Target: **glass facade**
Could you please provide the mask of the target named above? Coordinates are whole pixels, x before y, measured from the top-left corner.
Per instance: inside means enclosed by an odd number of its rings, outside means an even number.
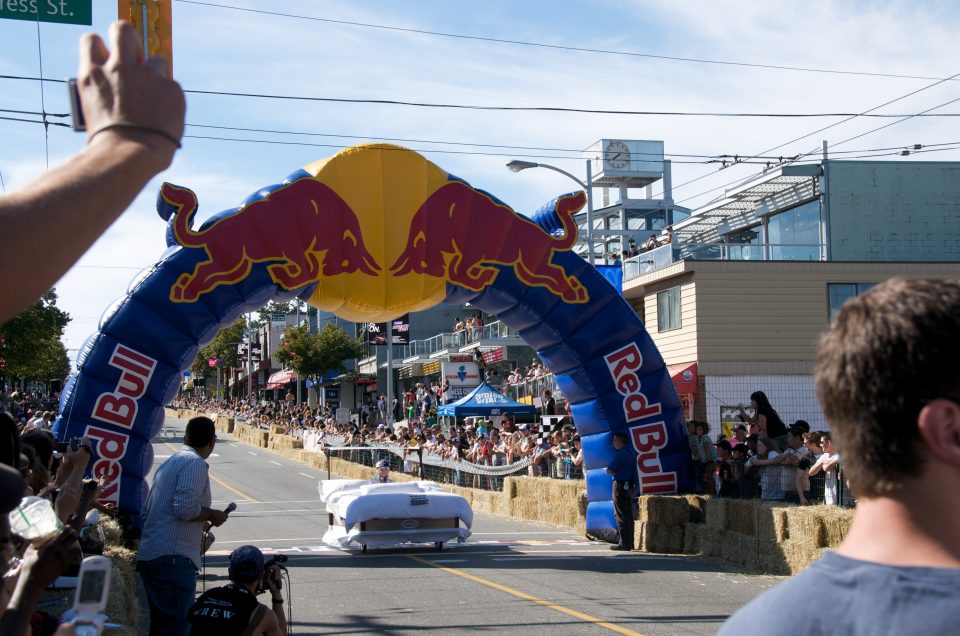
[[[771,260],[820,260],[820,201],[812,201],[770,217],[768,221],[768,239]]]

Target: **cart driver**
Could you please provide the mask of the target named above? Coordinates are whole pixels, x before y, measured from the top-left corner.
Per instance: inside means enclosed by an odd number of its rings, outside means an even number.
[[[386,483],[392,483],[390,476],[389,460],[384,459],[377,462],[376,467],[376,473],[370,481],[371,484]]]

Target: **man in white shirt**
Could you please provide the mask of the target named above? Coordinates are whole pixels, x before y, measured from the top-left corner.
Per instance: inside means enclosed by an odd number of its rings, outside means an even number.
[[[188,629],[187,614],[193,602],[196,589],[196,575],[201,563],[204,523],[217,527],[227,520],[227,512],[211,509],[211,496],[206,459],[211,455],[216,441],[215,426],[212,420],[202,416],[191,419],[187,424],[183,448],[164,461],[157,471],[142,512],[143,531],[137,557],[137,569],[143,581],[150,608],[150,636],[186,635]]]

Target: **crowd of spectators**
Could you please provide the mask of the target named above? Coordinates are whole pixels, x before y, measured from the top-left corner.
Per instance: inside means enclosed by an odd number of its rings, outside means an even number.
[[[511,373],[507,377],[505,382],[509,385],[514,385],[521,384],[528,381],[534,380],[548,376],[550,373],[542,362],[538,360],[533,360],[532,362],[521,369],[519,366],[515,367]]]
[[[464,418],[459,422],[443,424],[436,414],[436,404],[443,392],[436,384],[430,386],[419,385],[402,393],[399,401],[408,417],[393,423],[387,421],[386,411],[377,407],[380,400],[370,402],[348,421],[338,421],[334,413],[323,407],[298,406],[288,400],[251,402],[243,399],[224,400],[181,398],[174,402],[174,406],[229,417],[283,434],[314,440],[325,446],[358,448],[369,447],[389,447],[397,450],[398,469],[417,475],[420,469],[419,452],[463,464],[461,470],[446,470],[429,475],[436,480],[495,489],[501,482],[484,473],[483,468],[509,466],[530,457],[527,475],[569,479],[582,477],[582,449],[572,421],[567,419],[540,442],[540,423],[519,423],[508,414],[500,417],[496,425],[490,419]]]
[[[698,492],[732,498],[759,498],[772,501],[783,501],[804,505],[815,503],[841,505],[840,458],[832,444],[830,432],[811,431],[807,421],[799,420],[787,428],[762,392],[756,392],[751,397],[754,414],[750,416],[741,405],[740,409],[742,423],[734,427],[732,437],[718,435],[715,440],[710,436],[710,425],[706,422],[693,420],[687,423],[692,463],[691,480]]]
[[[119,516],[115,508],[97,502],[100,485],[97,480],[83,478],[93,454],[87,438],[59,445],[50,430],[56,413],[40,408],[53,405],[45,396],[7,390],[0,401],[0,494],[0,545],[4,554],[0,564],[3,582],[0,586],[0,634],[25,634],[30,632],[31,624],[48,626],[44,633],[70,634],[74,627],[68,622],[59,627],[57,616],[35,611],[45,590],[61,575],[74,576],[83,557],[104,552],[104,536],[99,524],[101,516]],[[35,521],[27,527],[12,526],[7,513],[28,506],[43,510],[51,530],[37,537],[32,530],[43,525]],[[122,518],[130,538],[136,535],[128,518]]]

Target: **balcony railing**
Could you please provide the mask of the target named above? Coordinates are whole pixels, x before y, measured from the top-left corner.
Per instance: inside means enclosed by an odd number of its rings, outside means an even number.
[[[394,358],[405,359],[417,356],[428,357],[435,353],[452,349],[458,349],[471,343],[483,340],[493,340],[511,337],[517,337],[516,331],[510,328],[501,321],[496,321],[478,328],[468,329],[456,332],[444,332],[423,340],[415,340],[406,345],[397,346]]]
[[[624,281],[661,268],[683,259],[735,261],[820,261],[825,247],[820,244],[781,244],[767,243],[745,244],[713,242],[705,243],[685,244],[679,247],[667,245],[643,253],[623,261]]]

